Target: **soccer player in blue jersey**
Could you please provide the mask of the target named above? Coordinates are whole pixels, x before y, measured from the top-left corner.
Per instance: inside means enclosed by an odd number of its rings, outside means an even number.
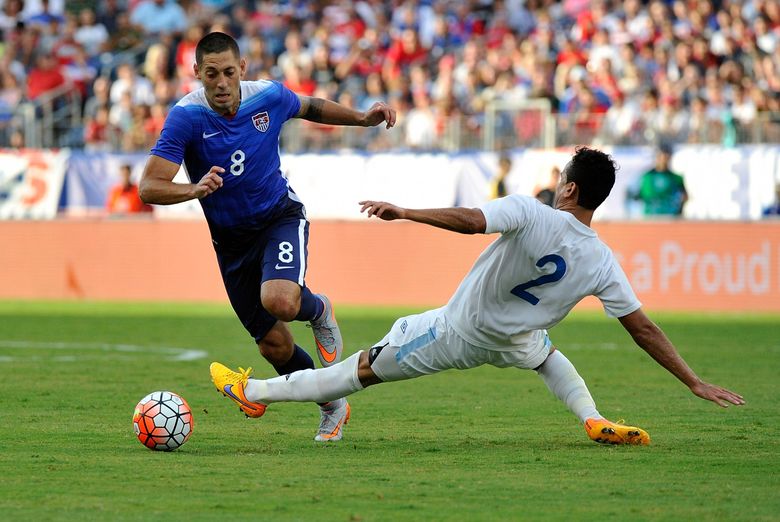
[[[303,205],[280,171],[279,138],[282,126],[290,117],[334,125],[374,126],[384,123],[389,130],[396,122],[396,112],[384,103],[376,103],[366,112],[355,111],[331,101],[298,95],[275,81],[241,81],[247,66],[233,37],[216,31],[201,39],[196,48],[195,74],[204,87],[184,96],[170,111],[159,139],[148,160],[139,187],[140,196],[146,204],[173,204],[197,198],[201,203],[210,231],[219,266],[231,304],[243,325],[255,339],[261,353],[281,375],[315,367],[312,358],[296,344],[286,323],[293,320],[308,321],[313,329],[319,359],[324,367],[340,361],[343,344],[332,306],[326,296],[312,293],[305,283],[309,226]],[[321,404],[321,421],[315,441],[339,441],[351,410],[345,398]],[[251,418],[263,414],[242,396],[243,390],[229,388],[221,391],[238,403],[242,411]],[[172,181],[183,162],[191,183],[181,184]]]

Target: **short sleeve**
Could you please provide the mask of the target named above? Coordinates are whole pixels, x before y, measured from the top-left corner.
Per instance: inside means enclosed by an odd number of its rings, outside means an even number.
[[[635,294],[622,268],[615,257],[610,254],[610,261],[608,269],[605,272],[601,286],[595,294],[601,301],[607,316],[615,318],[622,317],[635,311],[641,307],[641,303]]]
[[[188,116],[188,110],[181,106],[176,106],[169,112],[159,138],[156,144],[151,150],[151,154],[161,157],[177,164],[181,164],[183,160],[185,149],[192,135],[193,129],[193,124],[191,120]]]
[[[521,229],[530,221],[536,210],[538,203],[535,199],[528,196],[514,194],[509,196],[490,201],[480,207],[486,219],[486,229],[485,233],[505,233]]]
[[[279,82],[274,82],[279,90],[281,106],[283,107],[287,107],[286,119],[290,119],[296,116],[300,110],[301,105],[300,100],[297,94]]]

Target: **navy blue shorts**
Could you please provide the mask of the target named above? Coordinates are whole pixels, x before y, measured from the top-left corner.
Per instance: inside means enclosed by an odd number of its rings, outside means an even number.
[[[264,338],[278,320],[262,307],[260,296],[261,285],[264,281],[278,279],[294,281],[302,287],[307,266],[309,223],[306,219],[303,204],[286,197],[281,211],[275,218],[253,226],[246,226],[227,229],[211,229],[212,239],[222,277],[231,305],[244,326],[257,342]]]

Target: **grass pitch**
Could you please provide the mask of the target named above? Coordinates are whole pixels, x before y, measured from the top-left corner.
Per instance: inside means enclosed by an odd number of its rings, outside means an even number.
[[[617,322],[597,314],[575,313],[550,333],[553,340],[576,365],[590,387],[601,412],[612,419],[623,418],[648,430],[654,442],[650,447],[608,447],[590,442],[576,419],[551,396],[535,373],[486,367],[375,387],[352,397],[353,415],[342,442],[325,446],[312,441],[318,421],[318,408],[309,404],[276,404],[259,420],[246,419],[211,387],[207,365],[214,359],[232,366],[255,366],[258,377],[274,375],[227,306],[212,305],[0,302],[0,518],[7,520],[337,520],[574,520],[620,518],[633,520],[780,520],[780,453],[777,381],[780,358],[780,317],[653,315],[701,377],[743,393],[749,404],[725,410],[697,398],[635,346]],[[136,402],[149,392],[165,389],[182,394],[194,410],[194,434],[183,447],[172,453],[151,452],[136,441],[130,420]],[[412,310],[367,310],[337,306],[347,354],[372,344],[385,334],[395,318]],[[311,332],[299,324],[293,330],[300,344],[311,349]]]

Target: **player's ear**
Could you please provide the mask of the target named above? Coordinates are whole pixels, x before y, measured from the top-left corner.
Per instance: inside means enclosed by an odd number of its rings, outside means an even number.
[[[199,67],[197,63],[194,63],[193,65],[193,69],[195,77],[199,80],[201,79]]]
[[[573,198],[577,200],[578,191],[578,187],[576,183],[572,181],[565,184],[563,190],[563,196],[566,198]]]
[[[246,59],[241,57],[240,62],[240,79],[244,79],[246,71],[247,65]]]

